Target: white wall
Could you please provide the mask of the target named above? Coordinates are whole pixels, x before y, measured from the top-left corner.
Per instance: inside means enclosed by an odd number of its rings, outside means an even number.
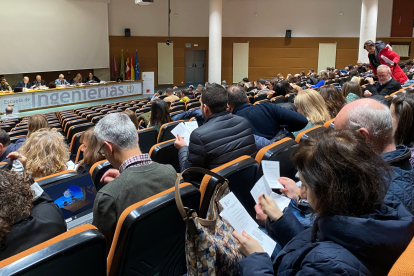
[[[0,74],[8,74],[53,71],[98,68],[109,68],[108,10],[108,4],[103,2],[56,0],[29,0],[7,1],[2,0],[1,5],[2,14],[0,21],[3,37],[0,48],[1,53]]]
[[[360,28],[361,0],[223,0],[223,37],[284,37],[286,29],[292,29],[292,37],[359,37]],[[167,30],[168,0],[154,0],[153,4],[146,6],[135,5],[133,0],[111,0],[109,7],[109,34],[115,36],[124,36],[124,28],[130,28],[132,36],[167,36]],[[208,0],[171,0],[171,36],[190,37],[208,37],[208,19],[209,9]],[[392,4],[393,0],[379,0],[379,8],[378,37],[389,37],[391,28]],[[342,17],[337,14],[341,12],[345,13]],[[172,16],[178,13],[178,17]],[[259,16],[254,16],[255,12]]]

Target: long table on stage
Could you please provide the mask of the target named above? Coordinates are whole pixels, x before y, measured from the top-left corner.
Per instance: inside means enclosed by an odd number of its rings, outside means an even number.
[[[77,86],[72,86],[61,88],[37,90],[29,90],[25,92],[17,93],[12,92],[0,93],[0,110],[2,113],[9,104],[13,104],[19,112],[60,106],[97,101],[108,99],[115,99],[143,94],[143,81],[126,81],[124,82],[108,82],[104,84],[97,84]]]

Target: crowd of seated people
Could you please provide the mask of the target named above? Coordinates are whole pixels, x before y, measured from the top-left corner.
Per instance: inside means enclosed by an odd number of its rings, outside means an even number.
[[[47,118],[40,114],[29,117],[27,138],[18,143],[11,143],[6,131],[0,130],[0,153],[2,160],[13,160],[12,171],[0,171],[1,205],[9,215],[0,218],[0,260],[9,257],[66,231],[66,224],[59,209],[36,183],[37,179],[67,170],[76,170],[78,174],[87,173],[95,163],[106,159],[113,166],[100,179],[106,184],[98,192],[94,203],[92,223],[106,238],[108,252],[122,211],[133,204],[173,187],[178,173],[171,165],[154,162],[149,155],[141,152],[137,131],[141,125],[159,131],[162,125],[174,121],[196,117],[199,127],[190,134],[188,145],[179,134],[174,144],[178,151],[177,158],[181,172],[190,167],[199,167],[211,170],[245,155],[254,157],[259,150],[286,137],[294,138],[302,132],[335,119],[334,128],[300,142],[290,159],[298,171],[301,184],[285,177],[278,180],[285,187],[280,191],[291,199],[289,206],[282,211],[270,196],[261,196],[256,206],[257,220],[281,248],[273,262],[254,239],[245,233],[232,233],[241,243],[240,251],[246,256],[240,263],[242,275],[257,275],[298,274],[311,275],[321,273],[332,275],[386,275],[413,237],[414,231],[414,94],[409,88],[401,95],[389,96],[402,89],[401,83],[393,78],[393,71],[386,65],[378,64],[374,75],[369,66],[359,63],[344,70],[329,68],[317,74],[312,70],[294,75],[278,76],[269,80],[262,78],[252,84],[247,78],[235,85],[209,84],[182,90],[170,88],[151,97],[145,105],[147,112],[138,116],[130,110],[105,115],[95,126],[86,130],[81,136],[83,159],[76,165],[70,161],[70,151],[64,137],[55,129],[49,129]],[[187,104],[194,99],[201,107],[170,115],[171,105],[181,101]],[[271,98],[295,96],[289,108],[271,102]],[[265,94],[267,100],[253,104],[248,99],[252,95]],[[308,200],[305,208],[300,207],[301,199]],[[372,73],[374,77],[363,77],[368,73]],[[31,224],[24,224],[28,217]],[[35,238],[34,233],[43,232]],[[364,79],[367,85],[360,86]]]

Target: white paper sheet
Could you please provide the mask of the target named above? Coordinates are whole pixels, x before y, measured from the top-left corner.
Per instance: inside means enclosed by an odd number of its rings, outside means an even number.
[[[188,146],[189,144],[190,136],[193,131],[198,128],[198,124],[195,120],[194,122],[186,122],[184,123],[182,122],[176,126],[172,131],[171,129],[171,133],[177,138],[177,134],[178,134],[182,137],[184,137],[184,140]]]
[[[283,189],[284,187],[280,184],[278,180],[280,176],[280,165],[278,161],[271,161],[263,160],[261,163],[262,168],[265,179],[265,180],[270,187],[270,188],[275,189]]]
[[[273,192],[272,192],[270,196],[274,199],[280,210],[282,211],[290,204],[291,200],[291,199]]]
[[[392,64],[390,65],[394,64],[394,62],[386,57],[387,56],[381,55],[381,58],[388,64]]]
[[[250,193],[251,193],[257,205],[258,203],[258,199],[261,194],[265,194],[270,196],[272,194],[272,190],[271,189],[267,183],[264,178],[264,176],[262,176],[256,183],[254,187],[252,189]]]
[[[224,209],[220,214],[222,218],[229,222],[236,231],[240,234],[244,231],[249,235],[256,239],[263,248],[265,252],[271,255],[276,245],[275,241],[265,234],[258,228],[258,224],[254,221],[233,193],[229,193],[229,194],[220,200],[220,204],[222,205]]]

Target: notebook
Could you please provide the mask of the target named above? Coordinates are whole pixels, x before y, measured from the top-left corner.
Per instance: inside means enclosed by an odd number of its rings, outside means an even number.
[[[42,187],[44,190],[61,210],[67,224],[68,230],[83,224],[91,224],[93,217],[93,207],[97,192],[90,175],[88,174],[77,175],[68,179],[62,180]]]

